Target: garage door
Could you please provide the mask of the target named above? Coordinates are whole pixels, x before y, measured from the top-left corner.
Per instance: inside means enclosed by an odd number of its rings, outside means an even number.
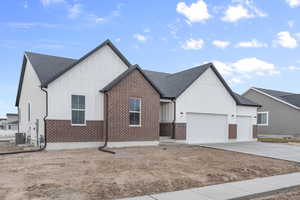
[[[187,116],[187,142],[190,143],[215,143],[226,142],[228,137],[228,130],[227,115],[209,114],[192,113],[188,113]]]
[[[252,129],[251,116],[237,116],[237,140],[240,141],[248,141],[252,140]]]

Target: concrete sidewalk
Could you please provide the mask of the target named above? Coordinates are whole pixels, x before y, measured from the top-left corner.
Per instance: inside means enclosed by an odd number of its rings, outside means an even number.
[[[255,195],[263,193],[267,193],[278,190],[285,189],[291,187],[300,186],[300,172],[298,173],[294,173],[283,175],[274,176],[265,178],[260,178],[249,180],[222,184],[203,187],[173,192],[164,193],[145,196],[131,198],[121,199],[124,200],[186,200],[184,199],[193,200],[225,200],[238,198],[255,196]]]

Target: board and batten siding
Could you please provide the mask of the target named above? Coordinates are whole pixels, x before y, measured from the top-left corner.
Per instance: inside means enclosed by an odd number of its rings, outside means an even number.
[[[236,103],[235,101],[218,78],[211,68],[209,68],[186,90],[180,95],[176,101],[176,123],[186,123],[186,114],[190,112],[193,113],[199,113],[220,114],[224,114],[228,116],[228,123],[236,123]]]
[[[27,59],[23,81],[19,103],[19,113],[20,117],[19,128],[21,133],[26,133],[27,136],[31,136],[32,142],[36,141],[36,132],[37,128],[38,128],[40,136],[44,134],[44,122],[43,120],[45,116],[46,112],[46,97],[45,93],[41,90],[40,86],[41,84],[39,79],[34,69],[29,61]],[[28,104],[30,103],[31,114],[30,117],[30,121],[28,121]],[[36,120],[39,120],[39,127],[36,126]]]
[[[258,134],[281,135],[292,135],[300,137],[300,111],[290,106],[265,95],[251,89],[246,92],[243,96],[263,106],[258,108],[258,112],[263,112],[267,111],[269,114],[268,126],[258,126]]]
[[[51,83],[48,85],[49,105],[49,110],[48,119],[59,120],[71,120],[71,95],[85,95],[86,109],[86,115],[85,113],[86,120],[104,120],[103,104],[104,100],[103,93],[98,92],[109,83],[126,70],[128,69],[127,65],[115,54],[109,46],[104,46],[85,59]]]

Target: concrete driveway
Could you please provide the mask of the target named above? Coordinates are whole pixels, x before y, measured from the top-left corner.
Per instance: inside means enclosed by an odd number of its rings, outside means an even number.
[[[237,143],[230,143],[208,144],[204,144],[200,146],[208,147],[225,150],[251,154],[255,155],[268,157],[278,159],[288,160],[289,161],[300,162],[300,145],[284,144],[273,143],[251,142],[241,142]]]

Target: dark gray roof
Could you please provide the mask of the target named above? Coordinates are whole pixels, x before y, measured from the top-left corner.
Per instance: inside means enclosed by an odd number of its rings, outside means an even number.
[[[258,88],[255,87],[254,89],[261,91],[269,95],[279,99],[287,103],[297,107],[300,107],[300,94],[299,94],[288,92],[273,90],[268,89]]]
[[[110,90],[122,80],[130,74],[135,70],[138,70],[143,76],[151,85],[160,95],[161,97],[162,93],[159,88],[154,85],[154,84],[145,74],[141,68],[137,65],[134,65],[130,67],[125,71],[117,77],[107,85],[101,90],[99,91],[104,92],[105,92]]]
[[[246,107],[246,105],[251,106],[258,106],[260,105],[240,95],[236,93],[234,93],[236,97],[240,103],[241,105],[245,105]]]
[[[145,73],[152,81],[162,92],[162,98],[176,98],[182,94],[194,81],[198,78],[209,68],[210,68],[215,72],[217,76],[223,84],[224,86],[236,102],[238,105],[253,106],[259,107],[259,105],[233,92],[219,73],[216,69],[212,63],[206,64],[173,74],[151,71],[147,70],[143,70]]]
[[[62,57],[52,56],[35,53],[29,52],[25,52],[26,57],[27,57],[32,65],[38,76],[41,82],[41,85],[43,85],[66,69],[72,64],[77,61],[76,59],[66,58]]]
[[[204,72],[210,67],[210,63],[208,64],[192,68],[187,70],[172,74],[155,72],[151,71],[144,70],[145,73],[153,82],[155,84],[159,87],[162,92],[162,97],[169,98],[175,98],[179,96],[186,89]]]

